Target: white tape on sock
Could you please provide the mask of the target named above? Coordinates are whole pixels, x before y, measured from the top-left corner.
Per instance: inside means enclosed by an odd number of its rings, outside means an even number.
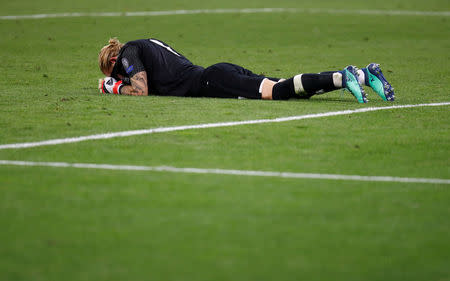
[[[302,74],[301,74],[294,76],[293,80],[295,93],[298,94],[305,92],[302,83],[302,78],[301,80]]]
[[[333,74],[333,83],[336,88],[342,88],[342,74],[340,72],[336,72],[334,73]]]

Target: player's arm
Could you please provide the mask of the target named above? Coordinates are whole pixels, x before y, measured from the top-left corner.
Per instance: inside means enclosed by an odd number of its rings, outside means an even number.
[[[124,85],[120,90],[120,94],[124,95],[143,96],[148,96],[148,88],[147,75],[146,71],[142,71],[137,73],[130,78],[131,85]]]
[[[120,94],[124,95],[143,96],[148,96],[148,86],[147,73],[144,66],[143,62],[141,59],[139,48],[135,46],[131,45],[126,48],[123,52],[121,61],[124,73],[130,78],[129,83],[132,85],[124,85],[121,89]],[[124,77],[119,76],[120,80],[124,80]]]

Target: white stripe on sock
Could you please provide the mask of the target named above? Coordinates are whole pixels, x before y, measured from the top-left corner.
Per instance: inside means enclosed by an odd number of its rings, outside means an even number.
[[[295,93],[298,94],[305,92],[302,84],[302,80],[301,78],[303,74],[298,74],[300,75],[296,75],[293,80]]]
[[[340,72],[336,72],[334,73],[333,74],[333,83],[336,88],[342,88],[342,78],[343,78],[341,73]]]

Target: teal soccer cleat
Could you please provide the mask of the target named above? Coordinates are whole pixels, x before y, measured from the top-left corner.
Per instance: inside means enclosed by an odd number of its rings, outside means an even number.
[[[380,68],[380,64],[372,63],[367,66],[367,67],[362,69],[365,75],[365,85],[371,87],[383,100],[388,101],[394,101],[395,97],[394,93],[394,89],[384,76]]]
[[[369,102],[364,91],[358,80],[357,68],[353,66],[349,65],[345,69],[341,71],[342,75],[342,84],[343,88],[347,89],[357,100],[360,103],[365,103]]]

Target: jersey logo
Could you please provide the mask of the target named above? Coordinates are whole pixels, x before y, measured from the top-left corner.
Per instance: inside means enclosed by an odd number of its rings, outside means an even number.
[[[134,70],[134,66],[132,64],[130,67],[128,60],[126,58],[122,58],[122,62],[123,68],[124,68],[126,73],[129,74]]]
[[[125,70],[126,69],[129,67],[129,63],[127,59],[126,58],[122,58],[122,64]]]
[[[133,65],[129,66],[126,70],[126,73],[129,74],[134,70],[134,66]]]

